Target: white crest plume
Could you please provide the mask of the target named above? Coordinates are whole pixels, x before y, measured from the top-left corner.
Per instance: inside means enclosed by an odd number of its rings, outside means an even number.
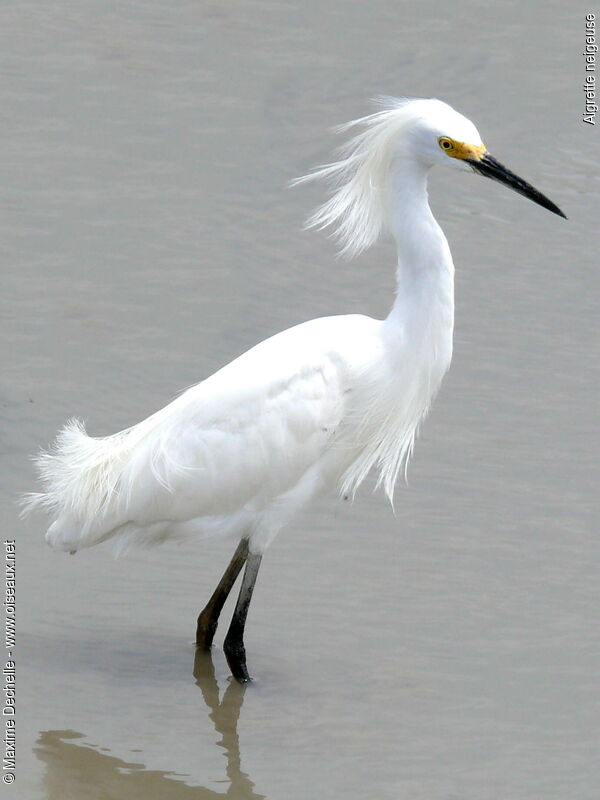
[[[340,254],[349,257],[355,256],[376,242],[387,223],[387,179],[396,137],[409,118],[408,110],[413,101],[407,98],[378,97],[373,101],[381,108],[377,112],[334,128],[334,132],[344,132],[356,127],[364,129],[338,150],[342,157],[339,161],[324,165],[307,175],[292,181],[293,186],[325,178],[335,189],[330,199],[316,210],[306,222],[306,227],[321,229],[331,226],[333,230],[332,236],[341,244]]]

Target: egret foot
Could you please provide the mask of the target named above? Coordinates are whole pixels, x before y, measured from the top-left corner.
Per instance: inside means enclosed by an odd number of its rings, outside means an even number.
[[[262,557],[262,554],[254,554],[249,552],[247,556],[246,565],[240,591],[230,626],[224,642],[224,651],[233,676],[238,682],[243,684],[251,681],[246,664],[246,654],[243,639],[248,610],[252,596],[254,586]]]
[[[196,646],[204,650],[210,650],[217,627],[217,620],[210,615],[210,610],[206,606],[199,616],[197,621],[196,638]]]
[[[247,669],[245,648],[242,642],[230,640],[229,633],[224,642],[224,650],[229,667],[235,680],[242,684],[248,683],[252,680]]]

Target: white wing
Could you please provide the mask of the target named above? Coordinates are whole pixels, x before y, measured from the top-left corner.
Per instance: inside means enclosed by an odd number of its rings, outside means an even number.
[[[31,504],[48,507],[57,518],[48,533],[50,542],[66,550],[94,544],[130,522],[140,527],[167,522],[183,522],[201,517],[223,517],[247,508],[258,513],[294,486],[325,453],[346,411],[346,394],[366,360],[371,360],[379,323],[361,315],[321,318],[295,327],[266,340],[186,392],[162,410],[132,428],[104,439],[89,438],[79,425],[69,425],[58,438],[55,451],[40,458],[40,469],[48,490],[32,499]]]

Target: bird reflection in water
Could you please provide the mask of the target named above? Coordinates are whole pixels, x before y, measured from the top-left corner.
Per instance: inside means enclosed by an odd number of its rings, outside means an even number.
[[[56,730],[42,731],[34,748],[37,756],[46,766],[44,781],[47,800],[105,800],[109,798],[122,798],[128,800],[147,800],[154,797],[163,800],[215,800],[220,797],[235,800],[265,800],[265,796],[254,791],[254,784],[241,769],[237,725],[246,688],[234,681],[229,683],[221,699],[210,652],[196,651],[194,665],[194,677],[209,711],[215,730],[222,737],[216,744],[223,748],[227,763],[227,791],[221,792],[205,787],[189,786],[163,771],[145,769],[144,764],[127,762],[78,741],[84,738],[84,734],[69,730]]]

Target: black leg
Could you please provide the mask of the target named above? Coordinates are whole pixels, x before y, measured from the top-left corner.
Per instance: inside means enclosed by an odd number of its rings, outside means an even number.
[[[216,589],[207,604],[198,617],[196,637],[196,645],[204,649],[210,649],[217,626],[220,613],[231,590],[248,556],[248,539],[242,539],[239,544],[230,563],[224,573]]]
[[[224,642],[224,651],[233,676],[239,683],[246,683],[251,680],[246,667],[246,657],[243,639],[245,624],[254,586],[261,561],[262,555],[249,553],[247,557],[247,561],[239,596],[229,629]]]

